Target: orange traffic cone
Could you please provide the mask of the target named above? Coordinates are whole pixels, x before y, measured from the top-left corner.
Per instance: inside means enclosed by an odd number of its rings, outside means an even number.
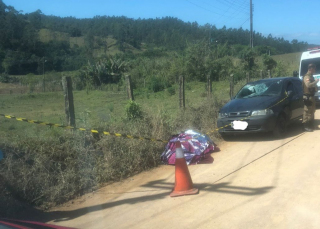
[[[175,185],[174,189],[169,196],[173,197],[187,195],[197,194],[199,190],[195,188],[193,188],[193,184],[184,156],[183,149],[182,151],[180,140],[175,143],[176,150],[175,171]]]

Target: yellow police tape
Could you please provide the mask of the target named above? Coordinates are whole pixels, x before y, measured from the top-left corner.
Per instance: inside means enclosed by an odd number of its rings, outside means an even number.
[[[110,132],[106,131],[99,132],[98,130],[81,128],[76,128],[72,126],[68,126],[57,124],[46,122],[34,120],[29,120],[25,118],[18,118],[14,116],[10,115],[0,114],[0,116],[2,116],[9,119],[16,119],[17,121],[21,121],[36,124],[48,126],[53,127],[57,127],[82,131],[85,131],[93,133],[106,135],[120,137],[131,139],[154,141],[166,143],[169,142],[161,139],[150,138],[146,137],[134,136],[125,134],[115,133]],[[231,122],[230,124],[224,126],[213,130],[206,133],[207,135],[215,132],[226,127],[231,126]],[[282,102],[289,97],[288,96],[287,94],[286,97],[281,100],[277,103],[265,109],[269,109],[277,105]],[[240,121],[241,121],[245,120],[253,116],[248,116],[244,118],[239,120]]]
[[[107,135],[112,136],[121,137],[131,139],[146,140],[150,141],[154,141],[166,143],[169,142],[161,139],[159,139],[152,138],[137,136],[128,135],[126,134],[114,133],[106,131],[99,132],[98,130],[81,128],[76,128],[72,126],[68,126],[57,124],[46,122],[34,120],[29,120],[25,118],[18,118],[14,116],[10,115],[0,114],[0,116],[2,116],[9,119],[14,119],[18,121],[21,121],[36,124],[48,126],[53,127],[58,127],[67,129],[71,129],[75,130],[91,132],[91,133]]]

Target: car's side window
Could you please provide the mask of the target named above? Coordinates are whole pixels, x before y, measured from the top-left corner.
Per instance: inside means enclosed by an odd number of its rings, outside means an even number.
[[[297,94],[302,95],[303,94],[303,90],[301,81],[297,80],[294,80],[293,82],[295,90],[297,91]]]
[[[295,90],[292,82],[288,82],[286,89],[286,92],[291,91],[292,91],[293,95],[297,94],[296,93],[296,91]]]

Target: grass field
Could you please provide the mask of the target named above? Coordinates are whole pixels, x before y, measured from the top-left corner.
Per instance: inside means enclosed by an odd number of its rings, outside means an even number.
[[[108,85],[102,90],[96,90],[90,91],[87,95],[86,91],[74,91],[74,97],[76,121],[77,127],[90,128],[111,128],[114,132],[126,131],[130,131],[125,134],[132,134],[130,130],[126,130],[123,126],[119,128],[124,122],[125,118],[125,107],[128,101],[125,88],[114,85]],[[66,124],[64,110],[64,97],[62,91],[41,93],[41,86],[33,93],[27,93],[30,91],[27,86],[21,86],[14,84],[0,84],[0,113],[29,119],[61,124]],[[179,107],[178,89],[178,85],[175,85],[175,94],[171,94],[167,91],[163,91],[155,93],[150,93],[147,89],[141,88],[134,91],[135,101],[141,105],[143,111],[151,117],[155,115],[165,115],[168,126],[180,126],[171,130],[173,134],[186,129],[196,129],[200,126],[193,126],[189,123],[173,124],[181,114]],[[186,85],[186,111],[199,108],[201,106],[205,107],[208,101],[206,95],[206,87],[205,83],[197,82],[188,82]],[[5,119],[0,117],[0,135],[5,136],[11,133],[14,134],[28,130],[28,133],[37,133],[49,128]],[[225,81],[213,82],[213,98],[221,104],[229,100],[229,82]],[[289,72],[297,70],[301,53],[293,53],[271,57],[283,64]],[[215,129],[216,125],[213,120],[217,117],[212,117],[201,129],[205,128],[206,130]],[[234,94],[246,83],[242,81],[235,86]],[[57,77],[60,78],[62,74],[58,73]],[[53,72],[51,78],[55,78]],[[169,136],[160,136],[165,138]]]
[[[113,89],[111,86],[108,91],[99,91],[101,90],[90,91],[88,94],[84,91],[74,91],[74,99],[76,118],[76,123],[78,127],[90,127],[95,128],[101,126],[106,126],[110,124],[118,123],[125,119],[125,106],[127,103],[127,97],[126,93],[123,89],[119,91],[115,84]],[[14,116],[60,124],[65,124],[64,103],[64,98],[62,90],[61,92],[55,92],[24,94],[2,94],[0,97],[0,107],[1,113]],[[150,93],[143,89],[134,91],[136,102],[140,104],[143,110],[148,113],[152,113],[165,112],[171,118],[176,117],[179,111],[178,87],[176,85],[176,93],[172,96],[166,91],[155,93]],[[205,83],[195,82],[191,82],[186,84],[186,105],[187,109],[191,107],[196,108],[198,104],[207,101]],[[228,82],[213,82],[213,96],[219,100],[228,100],[229,88]],[[10,121],[12,126],[16,125],[16,122]],[[212,122],[207,124],[214,127]],[[23,124],[27,126],[32,124]]]
[[[61,32],[53,31],[46,29],[42,29],[39,31],[39,35],[40,41],[46,43],[52,41],[64,41],[69,43],[71,48],[72,47],[76,46],[83,47],[85,46],[85,37],[82,36],[78,37],[71,37],[70,34]],[[105,37],[96,37],[98,36],[94,37],[94,41],[93,56],[95,57],[99,57],[103,55],[114,55],[120,53],[122,53],[118,48],[116,45],[117,42],[118,41],[111,36]],[[128,44],[126,44],[125,49],[134,53],[139,53],[142,52]]]
[[[165,143],[125,139],[112,136],[97,137],[85,132],[73,132],[63,129],[21,122],[11,119],[0,117],[0,147],[7,157],[0,164],[0,174],[8,183],[20,198],[33,205],[46,207],[63,202],[75,196],[98,187],[103,183],[122,179],[137,173],[154,167],[160,164],[160,155],[164,151]],[[74,98],[77,127],[101,130],[124,134],[168,140],[172,135],[187,129],[193,129],[202,133],[214,130],[219,107],[223,105],[221,100],[227,101],[229,90],[228,82],[213,83],[213,99],[206,99],[205,83],[191,82],[186,84],[186,110],[179,109],[178,93],[172,95],[167,91],[155,93],[149,93],[142,89],[134,91],[136,102],[140,104],[143,112],[143,118],[138,120],[127,120],[125,113],[125,108],[128,102],[126,93],[117,86],[110,86],[104,91],[99,90],[91,91],[74,91]],[[64,99],[63,92],[56,92],[17,94],[0,94],[0,113],[29,119],[61,124],[65,124],[64,105]],[[209,135],[216,144],[220,137],[216,132]]]
[[[109,85],[102,90],[93,90],[88,93],[84,90],[80,91],[74,90],[74,98],[76,122],[76,126],[87,129],[108,128],[103,130],[109,131],[120,132],[124,130],[123,126],[117,130],[117,126],[121,125],[126,118],[125,113],[125,107],[128,102],[127,96],[125,88],[114,85]],[[27,93],[26,87],[12,84],[0,84],[0,92],[4,92],[0,97],[0,113],[28,119],[66,125],[64,109],[64,97],[62,91],[40,93]],[[207,131],[214,130],[217,124],[213,121],[218,117],[213,117],[206,122],[206,127],[193,126],[189,123],[173,124],[170,122],[177,122],[178,115],[181,115],[181,109],[179,109],[179,100],[178,85],[174,85],[175,92],[173,95],[167,90],[155,93],[150,93],[147,89],[141,88],[134,90],[135,101],[141,106],[143,111],[151,116],[160,115],[165,115],[168,125],[173,126],[179,126],[179,129],[174,129],[171,134],[175,134],[186,129],[194,129],[199,131],[204,128]],[[205,107],[206,103],[213,102],[207,99],[206,84],[201,82],[188,82],[185,87],[186,99],[186,111],[197,109],[201,106]],[[23,123],[12,120],[6,120],[0,117],[0,125],[1,123],[0,135],[5,136],[9,133],[13,134],[28,131],[28,133],[37,132],[48,129],[50,127],[38,126],[33,124]],[[230,99],[229,94],[230,90],[228,81],[212,82],[212,87],[213,91],[212,98],[220,103],[225,103]],[[235,84],[234,94],[245,84],[244,80]],[[217,135],[212,135],[213,138],[218,141]],[[126,134],[132,134],[131,130],[127,130]],[[166,139],[170,136],[160,136]],[[155,136],[145,136],[148,137],[157,137]],[[218,113],[219,106],[216,110]]]
[[[5,154],[6,160],[0,161],[0,175],[9,185],[17,196],[30,204],[46,208],[61,203],[83,193],[94,189],[105,183],[119,180],[161,164],[160,155],[164,151],[165,143],[127,139],[111,136],[97,136],[87,132],[70,131],[63,129],[28,123],[0,116],[0,148]],[[219,108],[229,100],[229,81],[213,82],[213,93],[212,98],[207,98],[206,87],[205,83],[197,82],[187,82],[185,87],[186,109],[179,109],[178,85],[174,86],[174,91],[167,90],[151,94],[147,89],[141,88],[134,91],[135,100],[141,107],[143,114],[141,119],[129,120],[126,116],[126,108],[128,101],[125,88],[115,85],[108,85],[101,90],[83,91],[74,91],[74,98],[76,121],[76,126],[88,129],[94,129],[138,136],[168,140],[172,135],[188,129],[192,129],[201,133],[207,133],[214,142],[219,144],[220,136],[215,130]],[[29,94],[26,86],[7,84],[0,84],[0,113],[7,115],[59,124],[66,124],[64,110],[64,96],[62,91],[48,92],[42,93],[38,91]],[[291,55],[292,60],[284,63],[288,68],[295,68],[296,60]],[[245,84],[244,79],[235,85],[234,90],[235,94]],[[290,59],[283,56],[278,59]]]
[[[292,53],[279,55],[272,56],[272,58],[278,62],[280,61],[284,63],[290,73],[292,73],[294,71],[299,71],[300,60],[301,56],[302,53],[300,52],[296,53]]]

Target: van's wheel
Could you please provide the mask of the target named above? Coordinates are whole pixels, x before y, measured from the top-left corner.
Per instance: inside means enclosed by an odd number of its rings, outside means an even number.
[[[275,138],[279,138],[283,137],[286,133],[287,125],[286,119],[284,115],[280,115],[277,119],[275,127],[273,131],[273,134]]]

